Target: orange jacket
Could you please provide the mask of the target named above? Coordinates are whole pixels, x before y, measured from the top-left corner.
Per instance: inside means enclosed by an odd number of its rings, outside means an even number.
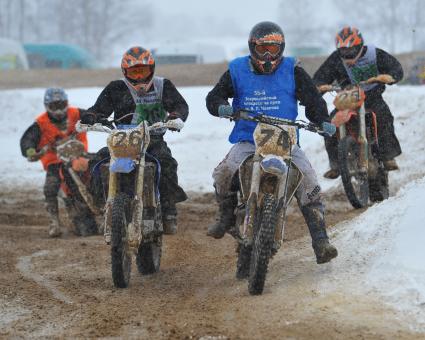
[[[67,131],[62,131],[55,125],[51,122],[47,113],[47,111],[41,114],[35,119],[41,131],[41,138],[37,148],[39,150],[45,146],[49,144],[54,145],[56,141],[65,138],[69,136],[75,132],[75,126],[77,122],[80,118],[80,113],[78,108],[73,107],[69,107],[67,113]],[[54,151],[48,150],[42,158],[40,159],[43,165],[43,167],[46,171],[49,165],[61,162]],[[76,137],[79,140],[84,143],[86,151],[88,150],[88,144],[87,137],[86,133],[78,133]]]

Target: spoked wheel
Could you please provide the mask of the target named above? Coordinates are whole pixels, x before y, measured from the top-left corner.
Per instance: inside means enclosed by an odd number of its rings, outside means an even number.
[[[141,243],[139,247],[138,252],[136,259],[137,267],[139,271],[142,275],[147,275],[155,273],[159,271],[162,252],[162,235],[159,235],[155,241],[151,242],[147,242]]]
[[[353,137],[348,136],[339,141],[338,150],[338,161],[342,180],[345,191],[350,202],[354,208],[361,208],[366,206],[369,198],[368,177],[367,173],[363,174],[360,173],[359,156],[360,147]]]
[[[114,284],[117,288],[127,288],[129,283],[131,270],[131,254],[127,240],[127,227],[131,220],[131,215],[130,200],[127,194],[123,193],[119,193],[113,200],[112,208],[111,229],[111,252],[112,272],[112,276]]]
[[[256,229],[254,232],[254,242],[251,257],[248,291],[252,295],[258,295],[262,294],[264,287],[269,261],[272,255],[272,249],[274,240],[277,218],[277,213],[275,197],[270,194],[265,194],[263,200],[262,206],[259,217],[257,220],[254,227]]]

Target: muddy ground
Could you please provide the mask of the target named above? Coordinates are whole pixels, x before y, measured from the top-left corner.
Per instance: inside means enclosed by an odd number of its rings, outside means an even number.
[[[418,334],[412,332],[391,308],[374,296],[359,296],[355,298],[338,294],[328,294],[317,288],[316,283],[327,279],[327,273],[333,263],[322,265],[318,272],[305,223],[295,206],[290,213],[284,246],[272,261],[263,296],[251,297],[247,291],[247,282],[235,280],[235,244],[230,235],[221,240],[214,240],[205,236],[207,225],[213,221],[216,209],[212,194],[190,193],[190,200],[179,205],[179,231],[177,235],[165,237],[161,270],[155,275],[141,277],[134,265],[129,289],[115,289],[111,280],[109,248],[100,236],[81,238],[68,233],[58,239],[48,239],[47,234],[47,222],[39,187],[26,186],[14,191],[4,187],[0,195],[0,337],[33,337],[37,338],[54,337],[112,337],[158,339],[270,339],[276,338],[317,339],[404,339],[421,338]],[[331,230],[338,221],[349,219],[361,212],[350,207],[341,190],[326,193],[327,218]]]

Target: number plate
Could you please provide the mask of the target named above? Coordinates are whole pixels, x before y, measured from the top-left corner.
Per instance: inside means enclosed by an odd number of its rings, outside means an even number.
[[[280,128],[266,124],[259,123],[256,128],[254,132],[254,139],[257,150],[260,155],[265,156],[271,154],[284,157],[285,158],[289,157],[292,146],[297,143],[297,132],[296,128],[292,126],[282,125],[281,124]]]
[[[142,146],[144,139],[144,132],[143,128],[136,128],[138,129],[121,130],[117,130],[110,134],[107,140],[107,144],[111,154],[111,157],[116,158],[127,158],[136,159],[140,155]]]

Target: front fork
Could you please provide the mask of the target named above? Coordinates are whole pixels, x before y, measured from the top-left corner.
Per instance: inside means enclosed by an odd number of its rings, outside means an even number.
[[[357,142],[359,145],[359,171],[361,175],[367,176],[368,170],[368,143],[366,135],[366,114],[364,105],[363,103],[359,111],[359,132]],[[339,139],[342,140],[347,134],[347,132],[345,124],[338,127]]]
[[[144,173],[145,165],[145,158],[143,154],[138,162],[137,160],[138,169],[137,176],[135,180],[135,187],[136,189],[133,201],[132,222],[127,225],[127,230],[126,232],[128,245],[136,251],[142,241],[143,204]],[[119,190],[118,174],[113,172],[109,172],[109,177],[108,198],[105,207],[105,222],[104,235],[106,244],[110,244],[111,238],[111,224],[112,204],[115,197]]]
[[[368,172],[368,143],[366,135],[366,114],[364,104],[360,107],[359,114],[359,133],[358,140],[360,153],[359,151],[359,159],[360,173],[365,176],[367,176]]]
[[[253,241],[253,232],[256,214],[257,209],[258,205],[260,183],[261,177],[261,167],[260,169],[261,156],[256,153],[253,159],[253,167],[251,179],[250,193],[246,205],[246,209],[243,228],[243,239],[247,241],[247,245],[252,245]]]
[[[250,194],[246,204],[246,209],[243,228],[243,235],[242,239],[246,241],[246,245],[252,245],[253,241],[253,233],[256,214],[259,208],[259,196],[261,180],[261,165],[260,167],[261,157],[255,153],[253,161],[253,168],[251,180]],[[286,200],[288,188],[289,172],[288,172],[279,180],[278,199],[279,197],[277,209],[280,213],[278,219],[275,234],[275,248],[276,250],[280,248],[284,235],[284,226],[286,214],[287,204]]]

